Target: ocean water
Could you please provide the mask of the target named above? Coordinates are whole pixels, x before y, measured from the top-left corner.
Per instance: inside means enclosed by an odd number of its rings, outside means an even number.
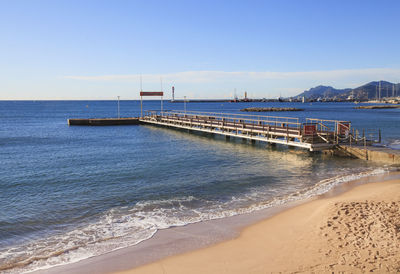
[[[136,244],[149,238],[160,229],[251,212],[324,193],[336,185],[365,176],[388,172],[392,168],[359,160],[332,157],[297,149],[288,149],[284,147],[270,147],[262,143],[251,144],[237,140],[227,141],[223,138],[204,134],[194,134],[160,127],[146,126],[68,127],[67,118],[117,117],[117,105],[116,101],[0,101],[0,273],[21,273],[74,262],[124,247]],[[305,108],[304,112],[272,113],[266,115],[349,120],[355,128],[382,129],[383,144],[400,150],[400,109],[355,110],[352,103],[192,103],[187,104],[187,110],[238,113],[241,108],[252,106],[285,106]],[[139,116],[140,101],[121,101],[121,117]],[[160,109],[160,101],[145,101],[144,109]],[[183,104],[164,102],[164,109],[183,110]]]

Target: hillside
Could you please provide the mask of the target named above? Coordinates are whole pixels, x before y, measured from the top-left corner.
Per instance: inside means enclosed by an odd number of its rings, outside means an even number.
[[[351,89],[336,89],[330,86],[325,86],[322,85],[315,87],[305,91],[302,93],[296,96],[297,97],[303,97],[303,96],[308,99],[328,98],[332,98],[341,94],[343,94],[349,91]]]
[[[382,98],[397,96],[400,96],[400,83],[396,84],[385,81],[380,81],[381,88],[380,89],[380,95],[379,92],[379,81],[374,81],[353,89],[349,88],[343,89],[336,89],[330,86],[325,86],[321,85],[307,90],[293,98],[300,98],[304,97],[309,100],[326,99],[346,99],[352,97],[357,100],[364,100]]]

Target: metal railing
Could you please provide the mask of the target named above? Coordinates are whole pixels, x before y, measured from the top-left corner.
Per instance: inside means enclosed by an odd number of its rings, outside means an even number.
[[[261,135],[279,138],[284,138],[287,140],[295,138],[300,139],[299,141],[313,144],[317,143],[338,144],[342,143],[351,144],[381,142],[380,130],[363,130],[361,135],[358,130],[351,127],[351,121],[346,121],[310,118],[305,118],[305,123],[300,123],[299,118],[272,116],[208,112],[194,111],[184,111],[170,110],[166,111],[150,110],[145,112],[144,119],[152,119],[164,123],[181,123],[186,126],[193,127],[207,127],[223,131],[236,131],[236,134],[248,134]]]
[[[299,118],[287,117],[272,116],[256,115],[236,114],[228,113],[206,112],[194,111],[184,111],[170,110],[161,112],[154,110],[150,111],[146,111],[147,115],[176,115],[182,117],[188,116],[186,117],[192,116],[210,118],[217,120],[223,120],[221,119],[236,121],[253,123],[256,122],[260,122],[276,126],[283,126],[281,125],[288,126],[294,128],[301,129],[301,123],[299,122]]]
[[[182,125],[194,128],[207,128],[223,132],[234,132],[239,135],[263,136],[267,138],[283,138],[287,140],[291,139],[300,138],[301,130],[301,126],[297,118],[249,115],[201,112],[163,111],[165,112],[151,111],[147,111],[144,118],[152,120],[155,122],[170,124]]]

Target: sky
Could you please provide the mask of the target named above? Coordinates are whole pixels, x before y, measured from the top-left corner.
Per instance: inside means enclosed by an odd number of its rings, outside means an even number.
[[[400,1],[337,0],[331,1],[286,0],[278,1],[235,0],[137,1],[84,1],[0,0],[0,100],[109,99],[138,99],[142,81],[142,91],[166,91],[165,98],[171,98],[171,86],[175,87],[175,98],[232,98],[235,93],[242,98],[245,90],[251,98],[270,98],[294,96],[309,88],[319,85],[329,85],[338,88],[356,87],[371,81],[382,80],[400,83],[400,16]]]

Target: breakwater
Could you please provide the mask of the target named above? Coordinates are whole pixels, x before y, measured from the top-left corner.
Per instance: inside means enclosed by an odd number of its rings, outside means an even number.
[[[305,110],[300,108],[286,107],[249,107],[250,108],[245,108],[240,110],[240,111],[245,112],[276,112],[293,111],[303,111]]]
[[[133,118],[104,118],[74,119],[68,119],[68,125],[73,126],[103,126],[124,125],[137,125],[140,123],[139,118],[131,117]]]
[[[360,106],[354,108],[356,109],[395,109],[400,108],[400,105],[373,105],[371,106]]]

